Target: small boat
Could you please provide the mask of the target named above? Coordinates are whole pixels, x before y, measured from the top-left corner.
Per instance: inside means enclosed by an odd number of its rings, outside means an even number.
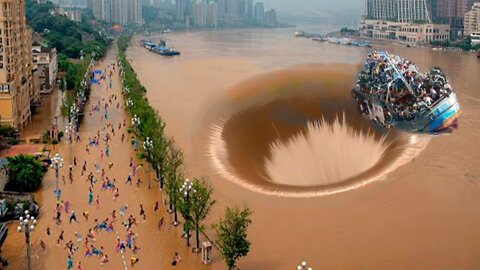
[[[397,128],[408,132],[425,133],[439,133],[452,130],[456,126],[460,112],[460,107],[455,94],[446,77],[439,68],[433,68],[427,73],[420,73],[417,67],[411,62],[398,56],[383,51],[375,52],[369,54],[359,75],[356,87],[353,90],[353,96],[358,105],[360,112],[379,124],[387,128]]]
[[[180,55],[180,52],[174,49],[169,48],[160,52],[159,53],[160,55],[165,56],[173,56]]]
[[[165,56],[171,56],[180,55],[180,52],[172,48],[160,47],[157,46],[154,51],[160,55]]]
[[[480,60],[480,49],[477,53],[477,58],[479,58]]]

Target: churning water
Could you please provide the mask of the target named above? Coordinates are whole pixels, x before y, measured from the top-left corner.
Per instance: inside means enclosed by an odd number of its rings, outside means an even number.
[[[336,117],[332,124],[324,120],[307,123],[306,132],[295,135],[286,142],[277,140],[270,145],[271,158],[267,159],[265,165],[268,177],[273,182],[278,184],[299,186],[326,185],[347,179],[368,170],[380,161],[388,147],[384,137],[377,139],[369,132],[356,131],[347,124],[343,117],[341,121]]]
[[[254,191],[282,196],[297,197],[306,197],[327,195],[354,189],[379,180],[387,173],[404,164],[420,153],[430,140],[425,136],[407,134],[392,130],[383,129],[360,115],[350,95],[351,88],[355,81],[351,76],[352,72],[345,72],[341,69],[356,68],[351,66],[328,67],[320,65],[309,65],[271,73],[249,81],[232,89],[230,99],[225,101],[219,112],[220,120],[213,125],[210,137],[210,157],[216,170],[230,180]]]

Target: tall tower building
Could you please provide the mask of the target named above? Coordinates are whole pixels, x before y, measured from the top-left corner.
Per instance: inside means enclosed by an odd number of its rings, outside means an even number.
[[[96,19],[105,21],[110,22],[112,19],[111,13],[112,7],[112,0],[93,0],[93,14]]]
[[[237,0],[237,13],[238,11],[237,17],[242,19],[246,18],[246,1],[244,0]]]
[[[185,5],[187,5],[186,0],[176,0],[175,3],[175,16],[176,20],[181,21],[181,22],[185,21]]]
[[[480,2],[476,2],[478,3],[474,3],[472,7],[469,11],[465,13],[464,20],[464,35],[467,36],[471,35],[472,33],[476,32],[480,33]]]
[[[431,5],[432,15],[434,22],[439,23],[446,24],[450,24],[451,28],[451,38],[454,39],[461,37],[464,26],[464,17],[465,13],[471,9],[475,0],[431,0]]]
[[[429,6],[427,0],[366,0],[366,16],[370,19],[385,20],[402,22],[406,22],[423,21],[430,22],[431,20],[429,12]]]
[[[218,25],[218,4],[215,2],[210,2],[207,7],[207,20],[206,22],[208,27],[215,27],[215,29]]]
[[[227,17],[226,12],[226,0],[218,0],[218,5],[217,9],[218,13],[218,19],[221,23],[225,23]]]
[[[261,2],[257,2],[254,7],[254,18],[256,22],[263,23],[265,14],[264,7],[263,3]]]
[[[0,123],[10,125],[18,129],[22,129],[31,116],[30,105],[33,83],[32,68],[31,39],[32,33],[27,27],[25,15],[25,5],[24,0],[0,0],[0,7],[2,11],[0,14],[0,112]]]
[[[253,18],[253,0],[247,0],[246,5],[246,16],[248,20],[252,20]]]

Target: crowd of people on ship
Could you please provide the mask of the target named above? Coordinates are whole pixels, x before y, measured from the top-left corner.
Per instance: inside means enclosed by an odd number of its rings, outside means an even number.
[[[430,107],[438,101],[451,94],[452,90],[445,76],[440,69],[434,68],[425,74],[420,73],[414,63],[401,57],[373,51],[368,56],[363,69],[359,76],[355,90],[355,96],[360,105],[361,113],[372,114],[369,105],[372,99],[382,106],[384,115],[385,124],[394,120],[411,120],[420,112]]]

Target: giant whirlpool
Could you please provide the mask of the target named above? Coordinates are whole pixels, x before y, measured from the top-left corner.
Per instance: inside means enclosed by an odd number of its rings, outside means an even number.
[[[268,195],[288,197],[315,197],[335,194],[360,188],[372,183],[385,179],[390,172],[414,159],[427,145],[431,137],[427,135],[405,133],[395,130],[386,130],[360,115],[351,96],[351,90],[359,67],[351,65],[305,65],[272,72],[257,77],[240,84],[228,91],[228,95],[219,102],[215,108],[216,121],[211,127],[208,152],[213,168],[225,178],[250,190]]]

